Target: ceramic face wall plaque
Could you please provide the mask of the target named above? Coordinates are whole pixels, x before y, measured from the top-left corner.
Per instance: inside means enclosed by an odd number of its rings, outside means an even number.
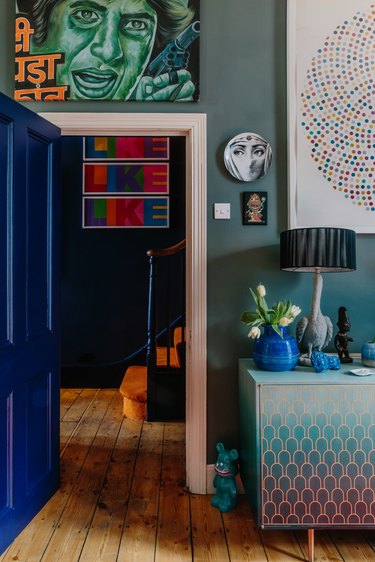
[[[244,132],[232,138],[228,143],[224,152],[224,162],[227,170],[232,176],[241,181],[248,182],[255,181],[266,174],[271,164],[272,158],[272,150],[270,144],[258,134],[249,132]]]

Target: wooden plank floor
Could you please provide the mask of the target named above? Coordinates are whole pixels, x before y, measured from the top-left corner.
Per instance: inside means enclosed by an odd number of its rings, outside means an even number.
[[[121,397],[117,390],[83,389],[67,389],[61,391],[61,488],[0,558],[1,562],[266,562],[291,562],[307,560],[307,532],[265,531],[258,530],[244,496],[240,496],[237,509],[223,515],[210,505],[210,496],[190,495],[184,486],[185,474],[185,427],[183,423],[149,423],[123,419]],[[316,562],[356,562],[375,561],[375,536],[374,532],[316,532]]]

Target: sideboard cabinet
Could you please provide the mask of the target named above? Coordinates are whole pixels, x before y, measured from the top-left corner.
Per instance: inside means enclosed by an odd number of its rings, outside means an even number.
[[[292,371],[277,373],[257,370],[252,360],[240,359],[239,364],[240,458],[241,478],[251,506],[261,528],[305,528],[309,530],[310,559],[313,559],[313,530],[320,528],[375,528],[375,375],[360,377],[349,374],[351,368],[361,368],[360,364],[344,365],[340,370],[317,374],[311,369],[299,367]]]

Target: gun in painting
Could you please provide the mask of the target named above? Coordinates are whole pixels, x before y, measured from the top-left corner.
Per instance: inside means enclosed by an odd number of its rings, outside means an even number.
[[[182,69],[186,69],[188,65],[190,56],[188,50],[189,46],[199,37],[200,31],[200,21],[195,21],[188,26],[178,37],[169,43],[164,49],[149,65],[145,73],[147,75],[155,77],[166,72],[175,71]]]

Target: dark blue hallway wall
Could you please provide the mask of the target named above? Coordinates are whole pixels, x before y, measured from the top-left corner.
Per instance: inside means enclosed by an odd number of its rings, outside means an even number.
[[[146,252],[151,248],[162,248],[175,244],[185,237],[185,140],[182,136],[170,138],[170,203],[171,209],[170,228],[82,229],[82,137],[62,137],[62,294],[62,348],[63,384],[74,383],[73,375],[87,379],[85,384],[115,385],[127,364],[126,359],[145,345],[147,338],[147,309],[149,262]],[[144,352],[135,357],[134,364],[144,363]],[[100,373],[93,377],[93,368],[100,366]]]

